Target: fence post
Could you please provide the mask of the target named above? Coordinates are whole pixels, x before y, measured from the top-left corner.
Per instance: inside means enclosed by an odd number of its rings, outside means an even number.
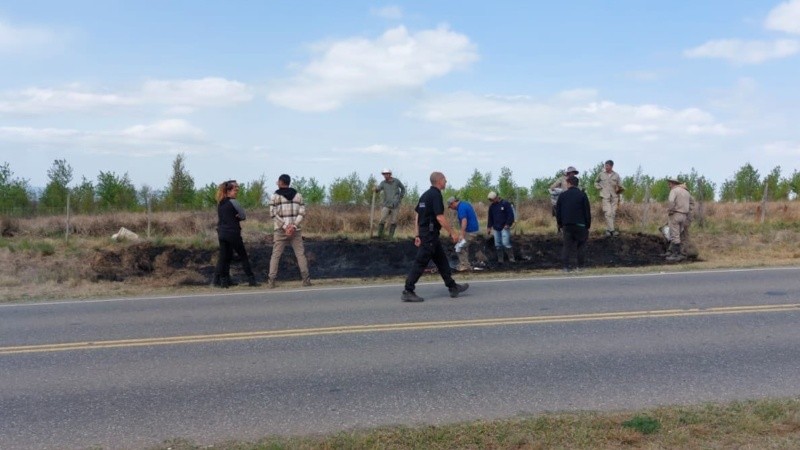
[[[643,231],[646,229],[646,225],[648,222],[649,217],[650,201],[650,185],[645,186],[645,191],[643,201],[643,207],[641,227]]]
[[[150,239],[151,237],[151,197],[147,195],[147,201],[146,199],[147,207],[147,238]]]
[[[67,241],[69,240],[70,226],[70,194],[71,193],[67,192],[66,205],[66,219],[65,240]]]
[[[696,219],[700,228],[704,228],[704,222],[705,224],[704,217],[705,217],[704,210],[704,181],[701,177],[698,181],[698,209],[696,213]]]
[[[765,183],[763,197],[762,196],[761,209],[761,221],[762,225],[765,221],[766,217],[766,207],[768,192],[768,185],[769,184]]]

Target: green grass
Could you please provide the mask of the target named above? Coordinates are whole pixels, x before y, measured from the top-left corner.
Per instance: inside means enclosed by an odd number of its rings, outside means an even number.
[[[326,435],[288,437],[268,436],[256,442],[230,441],[209,445],[200,445],[184,439],[174,439],[152,449],[192,450],[210,448],[223,450],[356,449],[596,449],[725,449],[729,448],[770,449],[800,449],[800,399],[791,398],[686,406],[661,407],[641,411],[604,413],[594,412],[558,413],[493,421],[481,421],[448,425],[412,427],[401,426],[342,432]]]

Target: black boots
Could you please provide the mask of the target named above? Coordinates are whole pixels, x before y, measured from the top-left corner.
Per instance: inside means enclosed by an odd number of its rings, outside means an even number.
[[[384,235],[385,224],[381,223],[380,223],[378,227],[378,236],[376,236],[380,239],[382,239]]]
[[[390,239],[394,238],[394,236],[397,226],[396,224],[391,224],[389,227],[389,237]]]
[[[453,298],[457,298],[458,296],[469,288],[469,284],[467,283],[463,283],[465,284],[457,284],[449,289],[450,297]]]
[[[418,296],[412,291],[407,291],[403,290],[401,297],[402,302],[423,302],[424,298]]]

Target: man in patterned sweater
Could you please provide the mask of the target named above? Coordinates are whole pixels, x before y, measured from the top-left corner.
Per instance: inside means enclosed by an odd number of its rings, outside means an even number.
[[[270,213],[274,223],[274,234],[273,247],[268,276],[268,286],[274,289],[280,259],[287,244],[291,245],[294,251],[302,280],[303,286],[311,286],[308,264],[304,251],[302,235],[300,226],[305,214],[305,206],[301,193],[290,187],[291,181],[290,175],[281,174],[277,182],[278,188],[272,196],[270,202]]]

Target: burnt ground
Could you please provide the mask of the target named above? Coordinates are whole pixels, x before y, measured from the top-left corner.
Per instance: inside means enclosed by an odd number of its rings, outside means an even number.
[[[90,265],[95,280],[123,281],[127,279],[149,277],[177,285],[199,285],[208,283],[212,276],[217,256],[217,250],[183,248],[172,245],[157,245],[150,242],[137,242],[121,247],[97,250]],[[312,279],[337,278],[369,278],[406,275],[416,254],[416,248],[411,240],[362,240],[305,238],[305,247]],[[519,235],[511,237],[517,262],[498,264],[492,240],[480,235],[470,250],[471,260],[478,269],[496,272],[511,272],[560,268],[561,239],[554,235]],[[666,243],[662,236],[634,233],[624,233],[617,237],[609,238],[592,236],[587,246],[587,267],[635,267],[663,264],[665,259],[658,255],[666,249]],[[258,281],[265,281],[271,255],[271,245],[263,241],[245,244]],[[299,274],[293,252],[289,246],[281,258],[278,280],[299,280]],[[456,265],[457,257],[451,244],[444,243],[452,266]],[[233,278],[243,277],[240,264],[235,260],[231,270]]]

